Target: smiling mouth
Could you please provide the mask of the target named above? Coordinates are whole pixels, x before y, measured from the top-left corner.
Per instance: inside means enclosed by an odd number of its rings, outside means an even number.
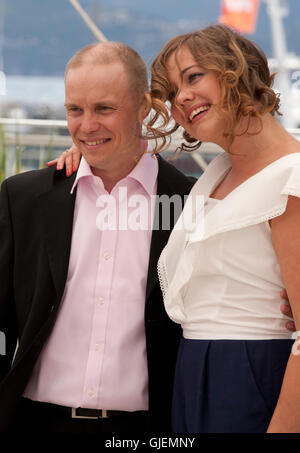
[[[111,139],[108,138],[106,139],[97,140],[91,141],[81,140],[82,143],[88,146],[95,146],[106,143]]]
[[[210,104],[206,104],[194,109],[190,114],[188,118],[189,121],[191,122],[202,113],[208,111],[210,107]]]

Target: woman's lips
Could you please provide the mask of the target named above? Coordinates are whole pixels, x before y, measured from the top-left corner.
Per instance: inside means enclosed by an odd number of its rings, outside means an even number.
[[[193,123],[198,119],[206,114],[207,112],[210,108],[210,104],[205,104],[195,107],[189,111],[187,116],[190,123]]]

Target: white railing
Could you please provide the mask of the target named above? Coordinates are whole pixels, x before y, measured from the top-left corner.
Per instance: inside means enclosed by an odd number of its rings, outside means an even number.
[[[57,147],[69,147],[72,143],[71,137],[68,135],[57,134],[58,129],[67,132],[67,120],[27,119],[0,118],[0,124],[4,126],[4,135],[6,144],[11,145],[38,146],[47,146],[49,143],[57,145]],[[42,127],[45,130],[51,131],[47,133],[38,133],[37,130]]]
[[[16,171],[16,163],[17,155],[22,162],[22,170],[44,166],[47,160],[57,157],[60,153],[72,145],[72,140],[67,131],[67,121],[64,120],[11,118],[0,118],[0,125],[2,125],[2,149],[5,149],[6,155],[5,176],[8,176]],[[174,164],[188,173],[199,174],[205,169],[212,157],[223,150],[216,145],[211,143],[202,143],[201,150],[190,153],[185,153],[176,160],[171,160]],[[173,135],[169,149],[171,155],[181,143],[181,134]],[[291,134],[300,141],[300,129],[287,129]]]
[[[0,118],[0,124],[3,128],[3,140],[6,151],[6,155],[5,175],[6,177],[16,172],[16,167],[21,167],[21,171],[33,168],[41,167],[45,166],[47,160],[57,157],[60,153],[72,145],[72,140],[67,131],[67,122],[62,120],[21,119],[5,118]],[[197,152],[189,153],[185,153],[175,160],[171,159],[173,164],[187,173],[199,176],[206,167],[211,157],[221,151],[215,145],[209,144],[203,144],[201,148],[201,154]],[[174,152],[181,142],[180,134],[173,138],[169,148],[170,152],[165,154],[168,156]],[[16,165],[17,156],[22,161],[21,165]]]

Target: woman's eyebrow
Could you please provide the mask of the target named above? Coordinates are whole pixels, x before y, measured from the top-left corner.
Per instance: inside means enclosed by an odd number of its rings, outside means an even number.
[[[183,75],[184,75],[184,73],[188,71],[190,69],[196,66],[199,66],[195,64],[190,66],[189,66],[186,68],[182,70],[180,74]]]

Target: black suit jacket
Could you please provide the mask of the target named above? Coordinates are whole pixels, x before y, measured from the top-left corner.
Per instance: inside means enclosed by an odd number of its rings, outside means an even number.
[[[29,172],[11,177],[2,184],[0,203],[0,330],[6,336],[6,355],[0,356],[0,431],[5,431],[13,418],[18,402],[27,384],[38,356],[53,327],[66,282],[71,243],[74,205],[76,194],[69,194],[76,175],[66,179],[63,173],[52,168]],[[145,314],[146,339],[149,375],[149,407],[152,432],[170,432],[170,410],[175,361],[180,334],[180,327],[169,320],[164,308],[157,275],[157,260],[168,239],[170,230],[154,230],[152,236],[146,293]],[[187,195],[195,181],[186,177],[170,164],[159,158],[158,187],[158,195]]]

